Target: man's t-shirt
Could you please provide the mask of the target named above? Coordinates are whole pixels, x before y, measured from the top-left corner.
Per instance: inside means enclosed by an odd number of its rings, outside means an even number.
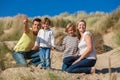
[[[18,52],[21,51],[25,52],[29,51],[33,48],[35,41],[36,37],[33,33],[32,29],[30,29],[30,31],[26,33],[24,32],[22,36],[15,47],[14,46],[14,51]]]

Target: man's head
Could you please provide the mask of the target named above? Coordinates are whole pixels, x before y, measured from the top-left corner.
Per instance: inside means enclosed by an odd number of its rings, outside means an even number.
[[[37,18],[36,17],[33,21],[32,28],[34,34],[37,35],[38,32],[41,26],[41,19]]]

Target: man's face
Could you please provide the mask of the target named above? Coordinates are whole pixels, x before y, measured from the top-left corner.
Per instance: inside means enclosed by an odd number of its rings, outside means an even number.
[[[36,34],[37,34],[39,30],[41,25],[40,22],[36,21],[34,21],[32,27],[33,32]]]

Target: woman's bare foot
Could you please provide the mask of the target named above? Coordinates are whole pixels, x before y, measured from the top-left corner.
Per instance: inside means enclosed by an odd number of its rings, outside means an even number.
[[[95,67],[91,67],[91,73],[95,73],[96,68]]]

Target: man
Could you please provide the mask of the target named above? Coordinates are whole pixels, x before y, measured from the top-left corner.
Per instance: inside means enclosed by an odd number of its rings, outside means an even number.
[[[28,20],[26,17],[24,21],[23,20],[24,26],[24,31],[22,36],[15,47],[14,46],[14,50],[13,57],[18,65],[27,66],[28,66],[28,64],[26,60],[28,59],[32,59],[31,62],[34,66],[38,66],[36,65],[40,64],[39,54],[38,50],[32,50],[33,47],[36,39],[36,37],[40,28],[41,24],[41,19],[37,18],[36,17],[33,21],[32,28],[29,28],[28,25]]]

